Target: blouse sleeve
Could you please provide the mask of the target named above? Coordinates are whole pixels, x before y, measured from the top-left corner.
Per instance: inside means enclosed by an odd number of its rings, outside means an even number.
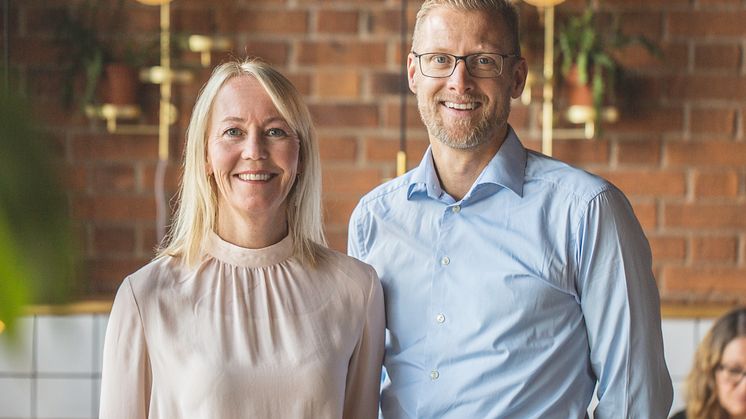
[[[381,368],[384,351],[384,335],[385,321],[382,286],[374,270],[370,267],[371,275],[371,287],[367,300],[365,323],[349,364],[346,385],[343,419],[356,419],[377,418],[381,376]]]
[[[147,418],[151,389],[151,374],[146,342],[140,312],[134,296],[130,281],[128,277],[119,288],[113,304],[106,331],[103,354],[103,363],[99,417],[103,419],[118,418],[136,419]]]

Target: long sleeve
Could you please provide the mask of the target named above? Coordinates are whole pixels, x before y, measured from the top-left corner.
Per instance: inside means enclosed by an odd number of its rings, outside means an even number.
[[[348,419],[354,419],[377,418],[381,375],[381,368],[384,350],[384,334],[385,320],[382,288],[375,271],[371,270],[371,287],[367,300],[367,306],[365,322],[360,338],[351,357],[347,374],[343,418]]]
[[[578,229],[577,258],[577,286],[580,291],[581,305],[588,333],[592,367],[598,379],[598,403],[594,416],[599,419],[616,418],[667,418],[672,400],[672,385],[664,359],[660,315],[659,296],[653,275],[650,249],[642,230],[626,198],[616,188],[601,193],[591,201]]]
[[[140,313],[134,297],[130,281],[128,277],[119,288],[113,304],[107,327],[104,346],[100,409],[99,416],[103,419],[117,418],[136,419],[148,417],[148,408],[151,390],[151,374],[146,342]]]

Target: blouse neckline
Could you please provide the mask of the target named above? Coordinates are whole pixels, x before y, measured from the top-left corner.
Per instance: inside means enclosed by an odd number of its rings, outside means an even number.
[[[206,241],[206,252],[212,257],[216,259],[232,265],[250,268],[260,268],[278,264],[290,258],[293,252],[293,242],[290,234],[277,243],[260,249],[251,249],[238,246],[224,240],[214,232],[210,232]]]

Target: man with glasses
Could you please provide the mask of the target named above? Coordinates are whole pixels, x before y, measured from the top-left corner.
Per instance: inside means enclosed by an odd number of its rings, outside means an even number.
[[[650,248],[626,198],[619,190],[602,179],[524,148],[508,122],[511,98],[518,98],[524,87],[528,67],[520,52],[516,9],[506,0],[426,0],[417,14],[412,49],[407,60],[409,87],[416,95],[419,110],[431,143],[418,168],[377,188],[361,199],[350,221],[348,252],[376,267],[384,287],[387,319],[386,368],[388,377],[382,392],[381,407],[384,418],[584,418],[597,383],[599,400],[595,418],[665,418],[672,402],[672,385],[663,357],[658,291],[652,274]]]

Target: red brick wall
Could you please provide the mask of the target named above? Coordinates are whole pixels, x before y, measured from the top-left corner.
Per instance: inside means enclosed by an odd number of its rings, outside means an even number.
[[[605,125],[601,139],[555,141],[555,156],[608,178],[626,192],[652,243],[657,277],[664,300],[674,302],[746,301],[746,142],[743,135],[746,112],[746,24],[746,0],[605,0],[603,12],[620,17],[625,33],[646,35],[660,44],[666,59],[659,61],[639,47],[630,47],[618,56],[629,67],[631,102],[618,123]],[[175,0],[172,4],[173,30],[182,33],[222,34],[234,39],[234,55],[255,54],[280,67],[306,96],[320,133],[328,237],[332,246],[344,251],[348,216],[361,195],[394,173],[400,132],[400,0]],[[9,25],[13,83],[34,102],[38,117],[47,123],[67,181],[71,206],[83,247],[88,296],[110,295],[124,276],[149,260],[156,242],[153,177],[158,154],[155,135],[108,135],[100,122],[88,120],[60,106],[60,68],[65,64],[51,28],[57,16],[81,0],[11,2]],[[175,101],[181,112],[172,140],[168,193],[176,191],[181,144],[191,105],[210,70],[198,70],[195,83],[175,88]],[[157,33],[158,9],[125,0],[127,26],[110,37],[142,38]],[[536,87],[532,105],[514,104],[511,121],[528,147],[540,148],[540,88]],[[408,95],[406,126],[410,167],[415,166],[428,143],[412,95]],[[531,47],[531,40],[542,36],[535,8],[521,3],[531,69],[539,71],[541,51]],[[145,86],[139,92],[153,122],[157,88]],[[569,0],[558,8],[559,17],[581,9],[585,1]],[[199,57],[185,51],[173,60],[194,69]],[[409,0],[408,23],[410,33],[419,1]]]

